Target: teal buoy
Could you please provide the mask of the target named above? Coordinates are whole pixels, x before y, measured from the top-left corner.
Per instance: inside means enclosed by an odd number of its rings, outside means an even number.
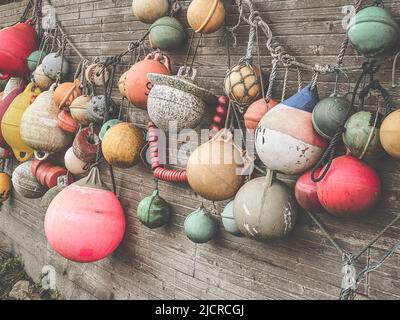
[[[164,199],[159,196],[159,191],[160,190],[156,189],[151,196],[145,198],[139,203],[137,211],[137,215],[140,221],[147,227],[151,229],[159,228],[167,224],[170,219],[171,215],[171,209],[168,203]]]
[[[102,127],[100,131],[99,136],[100,140],[103,141],[105,135],[108,130],[114,126],[119,124],[123,122],[122,121],[117,119],[114,119],[107,121]]]
[[[350,41],[359,53],[369,58],[376,58],[390,55],[394,53],[394,49],[400,37],[400,28],[393,16],[389,11],[381,7],[375,6],[370,6],[357,13],[351,20],[347,30],[348,37]]]
[[[149,37],[152,48],[168,51],[172,51],[182,47],[184,44],[186,37],[185,31],[181,23],[176,18],[170,17],[162,17],[155,22],[150,28],[150,33]]]
[[[240,237],[244,236],[243,235],[240,231],[236,224],[234,217],[234,201],[232,201],[228,203],[228,204],[225,208],[222,214],[222,219],[223,225],[226,231],[231,234]]]
[[[203,207],[202,207],[197,210],[189,215],[186,219],[184,224],[185,234],[191,241],[195,243],[202,244],[208,242],[214,238],[217,232],[218,227],[216,221],[210,213]]]
[[[41,50],[37,50],[30,54],[30,55],[27,60],[27,64],[30,71],[33,72],[41,63],[44,58],[47,54],[46,52]]]

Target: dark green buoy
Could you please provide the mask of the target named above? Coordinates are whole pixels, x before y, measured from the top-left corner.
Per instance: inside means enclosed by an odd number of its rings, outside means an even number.
[[[168,203],[164,199],[159,196],[159,191],[157,187],[151,196],[145,198],[139,203],[137,211],[137,215],[140,221],[147,227],[151,229],[159,228],[167,224],[170,219],[171,215],[171,209]]]

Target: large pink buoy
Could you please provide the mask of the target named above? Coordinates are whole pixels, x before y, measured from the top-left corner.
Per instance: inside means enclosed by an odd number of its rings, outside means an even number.
[[[82,263],[94,262],[102,259],[110,255],[119,245],[123,238],[125,231],[125,216],[121,205],[117,197],[102,183],[98,168],[94,167],[87,178],[82,179],[66,188],[60,193],[56,197],[51,203],[47,211],[45,219],[45,231],[48,241],[52,248],[62,256],[69,260]]]

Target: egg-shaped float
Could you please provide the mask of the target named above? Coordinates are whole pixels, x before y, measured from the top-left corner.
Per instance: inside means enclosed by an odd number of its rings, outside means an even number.
[[[318,94],[316,90],[311,90],[309,85],[302,90],[273,108],[262,119],[256,131],[256,150],[261,160],[269,169],[290,175],[299,175],[310,169],[316,164],[323,154],[328,144],[326,140],[319,136],[312,126],[312,111],[318,101]]]
[[[36,159],[41,160],[47,159],[52,154],[68,149],[71,145],[74,137],[62,130],[58,125],[58,115],[60,110],[53,100],[54,92],[51,88],[50,91],[46,91],[39,95],[35,102],[29,106],[23,115],[21,121],[20,133],[23,141],[30,148],[34,150]]]
[[[69,148],[65,154],[64,161],[66,169],[71,173],[75,175],[79,175],[87,173],[90,167],[90,163],[85,162],[79,159],[75,154],[72,147],[70,148]]]

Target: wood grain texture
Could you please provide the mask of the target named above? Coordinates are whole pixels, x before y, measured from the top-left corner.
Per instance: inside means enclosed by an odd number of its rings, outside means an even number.
[[[66,261],[57,255],[48,245],[44,234],[43,223],[45,213],[39,208],[40,200],[31,201],[14,194],[0,214],[0,243],[6,243],[23,257],[28,273],[37,280],[44,265],[53,265],[57,273],[57,285],[64,298],[91,299],[337,299],[341,282],[341,258],[321,232],[306,216],[302,215],[294,232],[286,239],[265,244],[231,236],[222,230],[216,239],[205,245],[194,245],[183,235],[183,223],[186,216],[201,204],[201,199],[186,186],[160,183],[160,195],[173,205],[174,217],[168,226],[158,230],[149,230],[142,226],[136,217],[136,208],[140,200],[151,194],[153,184],[152,173],[141,164],[132,169],[116,171],[117,191],[127,215],[127,232],[122,245],[110,258],[93,264],[82,265]],[[270,0],[255,2],[255,7],[269,23],[278,40],[297,58],[308,63],[325,62],[333,64],[344,35],[342,20],[345,15],[341,10],[352,0]],[[133,18],[130,0],[53,0],[62,26],[79,49],[87,58],[104,57],[120,53],[126,49],[130,41],[139,39],[148,27]],[[400,166],[398,161],[387,158],[375,164],[383,180],[383,195],[378,207],[370,215],[358,220],[341,220],[325,215],[320,216],[327,228],[347,250],[356,252],[369,242],[400,210]],[[222,83],[228,64],[223,31],[203,38],[195,64],[201,84],[217,94],[222,94]],[[359,288],[359,299],[400,299],[399,265],[400,261],[398,252],[382,268],[365,278]],[[359,261],[358,268],[377,261],[389,247],[398,241],[400,226],[390,229]],[[26,0],[0,5],[1,27],[16,22]],[[244,26],[239,28],[237,48],[231,48],[232,64],[245,54],[248,29]],[[127,106],[125,111],[128,118],[143,129],[146,125],[149,116],[142,110]],[[385,87],[390,89],[395,99],[400,98],[400,89],[391,89],[391,64],[387,63],[378,76]],[[319,87],[320,94],[323,98],[332,91],[334,76],[321,76]],[[185,61],[186,48],[171,54],[175,70]],[[285,69],[279,69],[278,78],[274,88],[274,97],[280,99]],[[290,71],[287,96],[297,90],[297,73]],[[344,63],[352,65],[363,61],[350,47]],[[385,1],[387,7],[400,19],[400,1]],[[238,18],[237,8],[229,5],[227,23],[232,26]],[[272,61],[263,47],[261,53],[262,65],[269,70]],[[190,1],[181,1],[184,10],[177,16],[188,30],[185,13]],[[206,208],[220,213],[226,203],[213,204],[205,201]],[[79,63],[79,57],[69,48],[67,54],[74,67]],[[118,67],[117,78],[129,67],[129,58],[124,58],[122,66]],[[107,168],[103,165],[102,170],[105,183],[110,184]],[[303,82],[311,81],[311,73],[303,73]],[[285,181],[293,183],[294,177],[279,176]],[[116,87],[113,94],[116,101],[121,101]],[[346,92],[346,84],[343,80],[339,88]],[[353,82],[360,73],[349,74]]]

